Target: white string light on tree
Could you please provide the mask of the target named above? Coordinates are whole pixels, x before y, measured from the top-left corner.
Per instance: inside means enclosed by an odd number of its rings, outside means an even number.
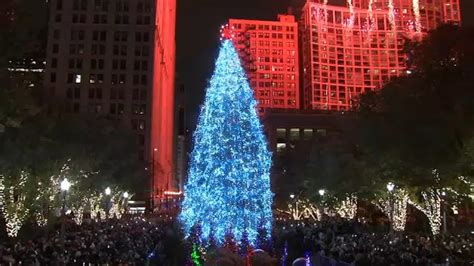
[[[318,208],[312,203],[309,200],[305,199],[298,199],[294,202],[288,204],[288,209],[286,210],[281,211],[288,214],[289,214],[292,219],[296,221],[298,221],[304,219],[309,219],[313,221],[318,221],[320,218],[320,212]]]
[[[392,226],[395,231],[405,231],[407,209],[407,205],[409,197],[407,191],[401,188],[400,188],[393,191],[391,195],[392,199],[388,196],[380,198],[372,203],[378,208],[388,217],[392,220]]]
[[[353,195],[349,195],[351,196],[347,196],[345,200],[343,200],[337,208],[336,211],[338,215],[345,219],[350,219],[348,220],[355,218],[355,217],[357,213],[357,204],[358,200],[357,196]]]
[[[8,180],[3,179],[3,207],[3,212],[6,222],[6,227],[7,233],[9,237],[16,237],[19,231],[26,220],[29,210],[26,206],[26,197],[24,193],[24,188],[29,176],[27,172],[21,171],[18,178],[12,177],[8,178]]]
[[[424,191],[421,193],[422,199],[420,203],[410,200],[409,199],[409,203],[419,210],[424,214],[425,214],[428,219],[432,233],[436,235],[440,233],[441,223],[441,198],[439,189],[429,189],[428,191]]]

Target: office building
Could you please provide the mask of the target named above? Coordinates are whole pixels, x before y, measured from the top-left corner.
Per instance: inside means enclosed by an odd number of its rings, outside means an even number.
[[[460,15],[459,4],[458,0],[348,0],[344,6],[327,4],[325,0],[307,1],[303,9],[300,25],[302,64],[304,108],[309,109],[336,110],[350,110],[355,104],[358,95],[369,90],[374,90],[381,87],[392,78],[407,74],[406,63],[406,55],[403,50],[407,39],[415,40],[420,39],[429,31],[446,22],[455,23],[460,23]]]
[[[230,19],[227,28],[232,36],[250,83],[255,92],[255,96],[258,102],[259,112],[261,114],[268,108],[300,109],[299,81],[298,40],[298,28],[294,17],[290,15],[278,15],[278,21],[251,20],[237,19]]]
[[[167,190],[173,190],[174,167],[173,162],[173,128],[175,57],[175,25],[176,3],[172,0],[50,0],[48,42],[46,56],[46,69],[44,81],[45,93],[49,106],[60,106],[61,112],[72,114],[88,114],[92,116],[106,116],[121,122],[135,131],[137,136],[137,143],[141,151],[141,159],[150,162],[152,195],[158,196]]]

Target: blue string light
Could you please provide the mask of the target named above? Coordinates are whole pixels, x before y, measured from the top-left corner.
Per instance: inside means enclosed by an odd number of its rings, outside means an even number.
[[[214,72],[206,92],[205,102],[201,109],[200,115],[194,137],[194,146],[190,159],[190,166],[187,183],[184,189],[184,200],[179,218],[188,234],[193,225],[200,224],[202,229],[202,237],[205,241],[212,233],[219,244],[223,244],[225,233],[231,231],[237,241],[241,240],[243,232],[247,233],[249,242],[254,245],[256,241],[258,227],[263,226],[271,235],[272,211],[271,207],[273,195],[270,189],[270,180],[269,173],[271,165],[271,154],[268,150],[268,145],[256,109],[256,101],[234,46],[230,40],[223,40]]]
[[[288,255],[288,243],[289,242],[285,241],[283,253],[282,260],[282,265],[285,266],[286,266],[286,263]]]
[[[306,261],[305,266],[312,266],[311,262],[311,258],[310,251],[306,251],[305,255],[305,259]]]

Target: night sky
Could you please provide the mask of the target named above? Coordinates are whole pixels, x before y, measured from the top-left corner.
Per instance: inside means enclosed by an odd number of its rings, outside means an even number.
[[[177,71],[178,81],[177,85],[184,85],[188,104],[187,103],[188,123],[193,131],[197,115],[199,105],[202,104],[204,91],[208,81],[212,73],[213,64],[218,52],[219,38],[219,27],[224,24],[230,18],[242,18],[255,19],[276,20],[278,13],[286,13],[287,9],[290,4],[290,0],[178,0],[177,19]],[[463,15],[463,21],[464,25],[474,26],[474,0],[461,0]]]

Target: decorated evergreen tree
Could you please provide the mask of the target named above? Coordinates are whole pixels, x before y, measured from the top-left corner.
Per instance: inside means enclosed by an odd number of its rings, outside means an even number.
[[[255,244],[259,225],[263,224],[266,231],[270,234],[272,217],[272,194],[270,187],[269,171],[271,166],[271,155],[268,149],[266,139],[256,111],[256,101],[245,74],[234,46],[230,40],[223,40],[215,66],[215,70],[206,93],[205,102],[201,110],[197,127],[194,136],[194,147],[191,154],[188,180],[184,190],[184,200],[182,204],[182,211],[179,217],[183,224],[185,231],[189,234],[191,227],[198,223],[202,225],[202,236],[206,241],[214,224],[214,233],[217,243],[222,244],[226,232],[229,228],[237,240],[241,239],[244,231],[248,233],[249,243]]]
[[[261,224],[257,231],[257,237],[255,247],[259,249],[266,250],[264,251],[270,252],[272,251],[271,240],[267,231],[264,226],[264,224]]]
[[[199,248],[196,244],[193,244],[192,249],[191,258],[193,265],[194,266],[201,266],[203,265],[201,255],[202,257],[202,253]]]
[[[191,244],[191,246],[194,245],[201,246],[202,244],[201,236],[202,234],[202,230],[199,222],[191,227],[189,235],[188,240]]]
[[[207,240],[207,246],[209,250],[215,249],[217,246],[217,242],[215,238],[214,231],[213,227],[211,227],[210,233]]]
[[[248,236],[246,231],[244,231],[242,235],[242,237],[239,246],[239,254],[243,256],[247,256],[249,252],[250,252],[252,247],[249,242]]]
[[[238,249],[237,242],[236,244],[235,238],[232,232],[232,231],[228,230],[224,237],[224,241],[223,245],[225,248],[233,253],[237,253]]]
[[[204,248],[201,235],[202,235],[202,232],[201,227],[199,223],[196,223],[195,225],[191,227],[188,238],[187,239],[187,248],[189,256],[188,259],[188,265],[199,266],[197,265],[202,265],[202,256]]]

